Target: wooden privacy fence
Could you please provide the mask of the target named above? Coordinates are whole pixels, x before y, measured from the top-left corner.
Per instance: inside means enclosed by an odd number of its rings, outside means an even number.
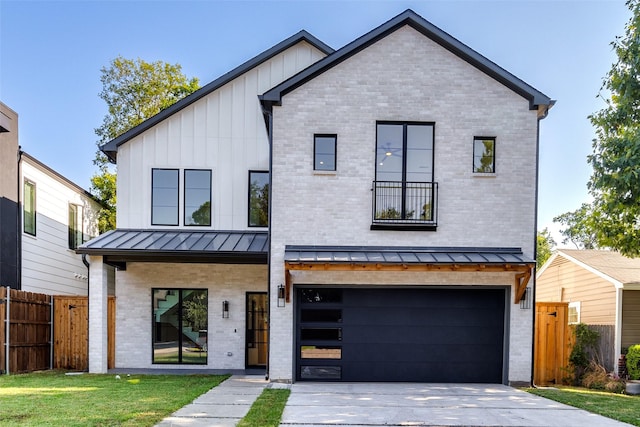
[[[54,345],[53,368],[83,371],[88,370],[88,296],[54,296]],[[108,368],[113,368],[115,364],[115,297],[109,297],[108,304]]]
[[[52,296],[0,287],[0,373],[19,373],[50,369],[63,369],[83,371],[88,370],[88,296]],[[108,367],[112,369],[115,365],[115,297],[109,297],[108,304]]]
[[[555,384],[561,384],[567,375],[565,368],[567,367],[572,344],[572,334],[568,322],[568,303],[559,302],[555,303],[540,302],[536,304],[536,315],[534,339],[534,384],[538,385]]]
[[[51,365],[51,305],[52,297],[48,295],[27,292],[6,288],[0,288],[0,372],[18,373],[49,369]]]

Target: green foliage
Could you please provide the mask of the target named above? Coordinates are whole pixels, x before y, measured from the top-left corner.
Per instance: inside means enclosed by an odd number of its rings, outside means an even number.
[[[250,183],[250,224],[253,226],[268,226],[269,202],[269,184],[267,183],[261,186],[255,181]]]
[[[548,259],[551,256],[556,243],[555,242],[547,228],[537,233],[537,268],[540,268]]]
[[[573,376],[574,384],[579,385],[581,381],[596,353],[599,339],[599,334],[597,331],[589,329],[588,324],[580,323],[575,326],[573,332],[575,336],[575,343],[569,357],[569,363],[573,370]]]
[[[64,372],[54,371],[43,372],[20,375],[0,375],[0,425],[5,426],[140,426],[153,426],[172,413],[185,405],[190,403],[197,397],[224,381],[229,376],[199,375],[133,375],[117,380],[114,375],[100,375],[88,374],[68,376]]]
[[[381,211],[376,212],[376,219],[380,220],[383,219],[401,219],[401,212],[394,207],[389,207]],[[405,219],[409,219],[413,217],[414,212],[412,209],[411,211],[407,211],[405,215]]]
[[[640,344],[636,344],[629,347],[626,357],[626,364],[627,370],[629,374],[630,379],[635,380],[640,380]]]
[[[211,201],[206,201],[196,210],[195,210],[191,216],[193,223],[191,224],[202,225],[211,225]]]
[[[240,427],[275,427],[279,426],[283,411],[290,394],[290,390],[284,389],[265,389],[256,400],[245,417],[237,424]]]
[[[575,245],[577,249],[597,249],[598,245],[596,235],[597,224],[593,222],[593,208],[591,204],[587,203],[583,203],[579,209],[571,212],[567,212],[554,218],[553,221],[561,224],[566,227],[559,232],[564,236],[562,243],[566,243],[571,242]]]
[[[617,37],[611,44],[618,58],[604,78],[601,92],[611,94],[605,100],[606,107],[588,117],[595,127],[596,137],[593,142],[593,153],[587,158],[593,169],[588,185],[594,200],[592,222],[597,225],[596,236],[599,246],[612,248],[628,256],[640,255],[640,5],[639,0],[628,0],[627,5],[632,15],[625,27],[625,36]]]
[[[208,311],[207,296],[207,292],[196,292],[191,294],[189,298],[183,302],[185,319],[190,325],[192,329],[197,331],[207,329],[208,320],[207,315]]]
[[[159,61],[149,63],[140,59],[132,60],[117,56],[108,66],[101,69],[102,90],[99,95],[107,104],[108,112],[103,119],[102,125],[94,130],[99,138],[97,145],[101,146],[158,113],[199,88],[198,78],[189,79],[183,75],[179,64],[170,64]],[[99,168],[99,172],[92,177],[92,189],[105,207],[100,214],[100,233],[115,228],[116,186],[116,172],[110,169],[105,155],[98,148],[94,162]]]

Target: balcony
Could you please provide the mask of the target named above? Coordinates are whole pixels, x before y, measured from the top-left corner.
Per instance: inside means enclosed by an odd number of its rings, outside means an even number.
[[[438,186],[436,182],[375,181],[373,181],[373,217],[371,229],[418,230],[435,231],[437,226],[437,192]]]

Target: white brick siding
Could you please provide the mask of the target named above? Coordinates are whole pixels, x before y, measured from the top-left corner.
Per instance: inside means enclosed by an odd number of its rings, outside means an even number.
[[[194,369],[198,368],[215,369],[245,369],[245,352],[246,292],[267,292],[267,265],[259,265],[142,263],[128,263],[126,271],[117,271],[116,304],[116,368],[162,368],[168,365],[152,365],[152,288],[195,288],[208,290],[208,365],[169,365],[173,368]],[[229,301],[230,315],[227,319],[222,319],[222,302],[225,300]]]
[[[274,107],[272,182],[271,285],[273,299],[277,285],[284,283],[284,245],[466,246],[477,247],[521,247],[527,257],[533,258],[535,235],[535,215],[537,112],[529,110],[528,101],[408,26],[405,26],[284,96],[281,106]],[[378,120],[435,122],[434,177],[439,184],[438,207],[438,228],[436,232],[388,231],[371,231],[372,183],[375,177],[375,158],[376,124]],[[513,286],[513,274],[453,273],[368,273],[336,272],[313,275],[294,272],[294,283],[309,283],[450,285],[473,284]],[[531,368],[532,310],[522,310],[514,304],[512,289],[508,311],[508,381],[530,381]],[[291,380],[293,373],[293,303],[284,308],[272,309],[270,375],[272,380]],[[337,133],[337,170],[335,174],[313,174],[313,137],[314,133]],[[496,174],[490,177],[475,177],[472,172],[473,136],[496,136]]]

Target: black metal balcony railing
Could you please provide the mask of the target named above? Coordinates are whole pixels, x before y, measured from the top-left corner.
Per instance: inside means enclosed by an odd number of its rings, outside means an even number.
[[[437,222],[437,182],[432,182],[375,181],[373,181],[373,223],[378,224],[421,224],[435,226]]]

